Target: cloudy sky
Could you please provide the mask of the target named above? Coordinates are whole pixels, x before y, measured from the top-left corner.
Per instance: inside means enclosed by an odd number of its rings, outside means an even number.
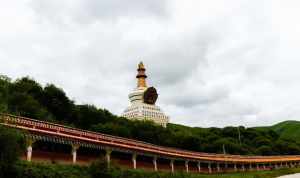
[[[35,0],[11,1],[0,0],[0,73],[15,79],[24,76],[30,76],[43,84],[53,83],[65,90],[68,96],[78,103],[91,104],[107,109],[119,115],[129,103],[128,94],[136,85],[136,67],[139,61],[143,61],[147,68],[148,84],[157,88],[159,93],[158,103],[170,118],[171,122],[200,127],[238,125],[251,126],[270,125],[285,120],[300,120],[300,13],[300,0],[294,0],[162,0]]]

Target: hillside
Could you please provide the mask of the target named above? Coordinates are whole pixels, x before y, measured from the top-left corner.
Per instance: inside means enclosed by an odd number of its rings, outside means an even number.
[[[9,78],[5,76],[0,76],[0,112],[9,113],[40,120],[44,120],[67,125],[78,128],[100,132],[123,137],[135,139],[159,145],[173,147],[201,152],[220,153],[224,152],[231,154],[254,155],[300,154],[300,143],[292,140],[287,140],[284,138],[290,138],[297,139],[299,125],[292,122],[281,123],[269,128],[247,128],[243,127],[207,128],[191,127],[169,123],[165,129],[149,121],[131,121],[121,117],[117,116],[105,109],[90,105],[78,105],[68,97],[62,89],[50,84],[43,86],[31,78],[26,77],[13,81]]]
[[[300,142],[300,121],[286,121],[282,122],[270,127],[273,130],[281,136],[279,137],[286,139],[290,139],[294,140],[298,142]]]
[[[255,127],[253,128],[259,131],[261,131],[270,130],[276,132],[281,139],[286,140],[291,140],[295,142],[300,142],[300,121],[287,120],[289,121],[284,121],[271,126],[259,127]]]

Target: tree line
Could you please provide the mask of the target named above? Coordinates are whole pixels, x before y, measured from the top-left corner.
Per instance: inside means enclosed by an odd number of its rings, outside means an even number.
[[[214,153],[241,154],[242,155],[277,155],[300,154],[300,143],[294,140],[283,139],[274,131],[268,128],[262,129],[240,127],[208,128],[190,127],[169,123],[166,128],[157,125],[149,121],[132,121],[115,115],[105,109],[99,108],[93,105],[83,104],[85,105],[77,104],[67,96],[64,90],[52,84],[48,84],[43,86],[33,79],[28,77],[24,77],[16,80],[12,80],[5,76],[0,76],[0,112],[13,114],[40,120],[48,121],[68,125],[74,127],[124,137],[135,139],[159,145],[173,147],[195,151]]]

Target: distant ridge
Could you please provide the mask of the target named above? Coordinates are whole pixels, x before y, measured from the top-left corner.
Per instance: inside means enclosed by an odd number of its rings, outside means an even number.
[[[273,130],[280,135],[281,138],[295,140],[293,141],[300,142],[300,121],[289,120],[287,121],[281,122],[270,127]]]

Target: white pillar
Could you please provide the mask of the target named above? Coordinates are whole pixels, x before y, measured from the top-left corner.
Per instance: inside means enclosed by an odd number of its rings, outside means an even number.
[[[153,158],[154,170],[157,171],[158,170],[157,165],[157,157],[155,157]]]
[[[234,163],[234,171],[237,172],[237,165],[238,164]]]
[[[107,167],[109,168],[110,167],[111,157],[112,150],[110,149],[106,149],[106,153],[105,158],[106,156]]]
[[[187,160],[186,159],[185,164],[186,171],[188,174],[189,170],[189,164],[188,166],[189,161]]]
[[[265,171],[266,167],[265,164],[263,164],[263,168]]]
[[[220,165],[221,164],[217,163],[217,172],[220,172]]]
[[[199,161],[197,165],[198,169],[198,172],[201,172],[201,162]]]
[[[245,171],[245,166],[246,165],[242,164],[242,171]]]
[[[72,150],[72,160],[73,164],[75,164],[77,159],[77,152],[74,148],[74,150]]]
[[[76,164],[77,158],[77,150],[79,147],[79,145],[72,145],[72,163],[75,164]]]
[[[172,159],[170,160],[171,172],[174,173],[174,160]]]
[[[30,162],[31,162],[32,156],[32,145],[29,145],[27,148],[27,161]]]
[[[132,156],[133,168],[136,169],[137,168],[136,164],[136,160],[137,154],[135,152]]]
[[[208,166],[209,173],[212,173],[211,165],[211,161],[210,163],[209,161]]]
[[[249,166],[250,172],[252,169],[252,164],[250,162]]]
[[[27,152],[27,161],[30,162],[31,162],[32,158],[32,156],[33,146],[32,148],[34,141],[35,140],[29,139],[26,140]]]

